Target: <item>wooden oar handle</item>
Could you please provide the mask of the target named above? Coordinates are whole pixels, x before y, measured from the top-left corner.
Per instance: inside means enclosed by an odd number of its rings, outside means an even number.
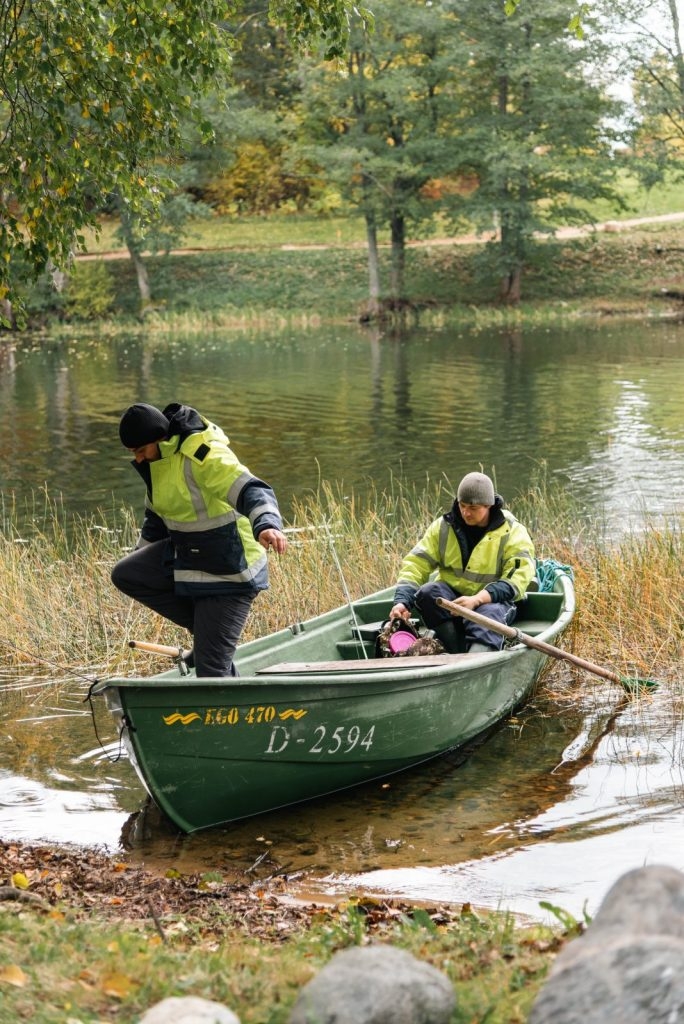
[[[151,642],[132,640],[129,643],[129,647],[173,658],[179,658],[183,656],[183,649]]]
[[[501,623],[447,599],[438,596],[436,601],[437,605],[450,611],[452,615],[459,615],[510,639],[516,639],[529,647],[540,651],[552,657],[569,662],[591,673],[618,683],[622,684],[622,679],[617,673],[588,661],[529,635],[511,626]]]

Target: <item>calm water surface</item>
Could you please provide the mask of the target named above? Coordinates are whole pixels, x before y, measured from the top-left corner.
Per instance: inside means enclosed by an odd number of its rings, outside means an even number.
[[[116,436],[119,412],[134,400],[190,402],[225,427],[244,462],[275,485],[284,509],[326,479],[362,495],[402,480],[456,480],[478,464],[495,473],[499,490],[511,499],[543,463],[551,478],[570,488],[589,518],[611,530],[637,525],[644,512],[670,517],[684,506],[684,327],[664,324],[561,332],[454,333],[417,331],[399,338],[379,337],[353,329],[270,337],[72,342],[43,348],[24,343],[0,349],[0,431],[3,445],[2,492],[28,508],[43,488],[62,497],[68,513],[129,505],[140,508],[142,496]],[[465,902],[540,916],[542,900],[581,916],[585,903],[592,913],[609,885],[628,868],[659,861],[684,869],[681,707],[678,693],[664,685],[645,700],[627,701],[618,687],[589,680],[568,700],[569,677],[563,664],[555,664],[545,690],[521,714],[464,758],[448,758],[380,784],[194,837],[177,837],[149,809],[130,765],[119,759],[107,714],[96,704],[96,740],[83,681],[50,677],[0,677],[0,837],[104,847],[138,861],[185,870],[218,869],[258,878],[287,874],[289,891],[329,898],[360,891],[415,900]]]
[[[610,519],[641,515],[644,508],[669,513],[684,500],[684,416],[680,399],[684,389],[684,325],[636,324],[596,330],[461,333],[417,331],[396,338],[348,328],[277,336],[113,340],[0,347],[0,443],[5,454],[0,480],[3,492],[23,499],[44,487],[63,496],[67,509],[85,512],[122,503],[141,506],[140,483],[118,441],[117,422],[125,406],[139,400],[162,406],[173,399],[193,404],[224,427],[243,462],[274,485],[285,510],[324,478],[363,495],[371,482],[384,490],[398,477],[421,484],[446,478],[455,483],[478,463],[495,474],[500,491],[511,501],[543,462],[554,478],[571,487],[581,505]]]

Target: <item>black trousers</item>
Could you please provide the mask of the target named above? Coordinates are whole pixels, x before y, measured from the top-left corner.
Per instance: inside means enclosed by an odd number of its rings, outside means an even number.
[[[222,677],[238,675],[233,663],[234,653],[243,630],[255,595],[242,593],[191,597],[180,596],[175,593],[173,570],[168,540],[156,542],[136,550],[119,561],[112,570],[112,582],[122,592],[190,632],[194,638],[194,663],[197,677]]]
[[[460,595],[444,582],[431,581],[420,588],[417,592],[415,602],[427,627],[433,630],[443,622],[453,621],[459,630],[463,631],[464,650],[477,641],[497,651],[502,648],[504,640],[500,633],[459,617],[453,617],[450,612],[435,604],[438,597],[453,600]],[[507,602],[483,604],[477,609],[478,613],[501,624],[509,623],[515,616],[515,605]]]

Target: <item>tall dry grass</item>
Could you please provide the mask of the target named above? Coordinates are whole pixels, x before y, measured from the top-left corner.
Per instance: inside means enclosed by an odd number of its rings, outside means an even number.
[[[516,508],[516,513],[529,527],[535,541],[538,556],[555,558],[573,567],[577,600],[577,613],[562,642],[581,657],[609,668],[624,677],[655,680],[682,680],[681,657],[684,643],[684,512],[674,517],[666,524],[645,513],[633,528],[615,538],[606,536],[603,522],[592,521],[579,513],[570,496],[560,491],[550,491],[543,482],[533,487]]]
[[[42,663],[110,674],[156,671],[167,666],[129,650],[127,640],[134,638],[176,645],[187,645],[190,638],[176,627],[119,594],[110,582],[111,566],[134,544],[139,526],[127,509],[106,516],[101,511],[89,518],[67,517],[60,503],[46,498],[35,502],[30,533],[26,534],[26,509],[0,505],[0,646],[5,666],[31,666]],[[579,655],[624,675],[661,678],[677,677],[684,636],[684,533],[681,520],[666,527],[644,522],[638,530],[609,542],[581,518],[565,494],[550,491],[543,482],[534,486],[512,509],[532,532],[539,557],[553,558],[573,568],[577,593],[577,615],[561,643]],[[402,558],[432,519],[449,506],[452,497],[447,484],[427,484],[422,490],[397,482],[387,492],[347,497],[328,484],[295,508],[290,529],[290,548],[284,556],[270,556],[271,589],[256,600],[244,636],[246,640],[306,619],[374,591],[393,585]]]

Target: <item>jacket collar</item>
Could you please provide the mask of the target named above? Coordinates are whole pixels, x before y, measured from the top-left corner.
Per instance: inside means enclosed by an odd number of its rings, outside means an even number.
[[[495,503],[491,509],[488,524],[482,528],[483,532],[489,532],[498,528],[505,523],[505,517],[503,513],[504,501],[500,494],[495,494]],[[448,522],[456,529],[469,529],[461,513],[457,500],[455,500],[450,510],[444,515],[444,519]]]

